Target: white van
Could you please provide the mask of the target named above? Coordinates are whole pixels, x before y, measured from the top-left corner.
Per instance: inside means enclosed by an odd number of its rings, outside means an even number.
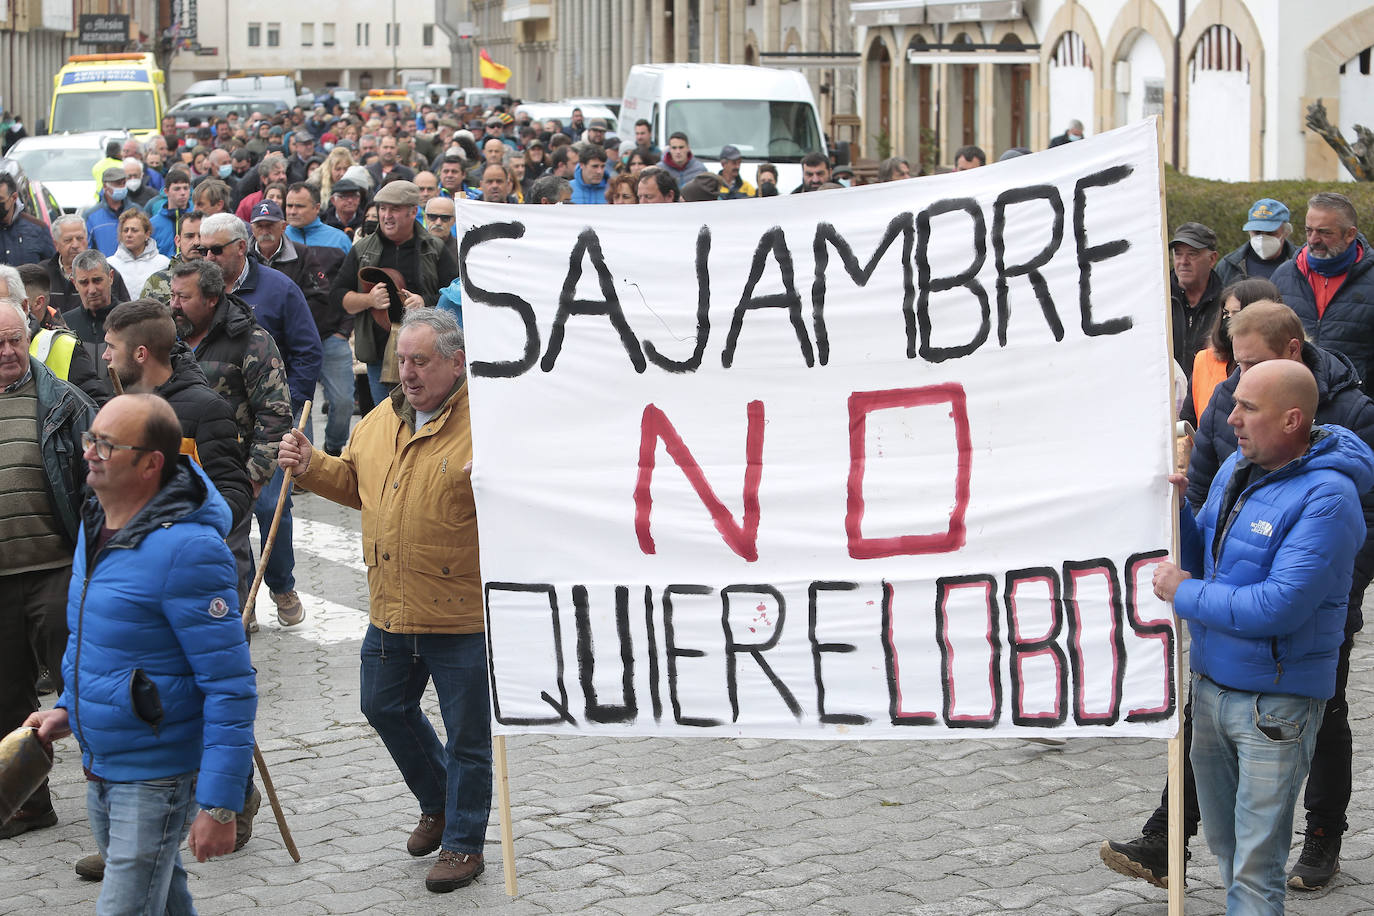
[[[270,98],[279,99],[290,109],[298,104],[298,89],[294,79],[285,75],[258,75],[194,81],[182,95],[182,99],[210,96],[228,96]]]
[[[828,153],[810,86],[800,71],[736,65],[732,64],[637,64],[630,69],[619,114],[624,136],[633,141],[633,126],[640,118],[651,122],[653,143],[665,154],[669,135],[680,130],[687,135],[694,156],[708,162],[717,171],[720,151],[724,145],[735,145],[742,154],[741,176],[756,185],[755,174],[759,163],[767,161],[779,166],[778,191],[785,194],[801,183],[801,159],[810,152]]]

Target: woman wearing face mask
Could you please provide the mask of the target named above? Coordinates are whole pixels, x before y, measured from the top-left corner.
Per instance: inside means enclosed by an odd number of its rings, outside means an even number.
[[[151,274],[169,267],[169,258],[158,251],[157,243],[152,237],[151,221],[143,211],[135,208],[126,208],[118,220],[119,247],[109,261],[119,272],[128,288],[141,290]]]
[[[1280,201],[1268,197],[1255,202],[1249,210],[1247,220],[1243,227],[1249,237],[1246,242],[1220,260],[1214,268],[1223,287],[1247,278],[1269,278],[1280,265],[1296,256],[1297,248],[1290,239],[1292,228],[1289,208]]]
[[[376,233],[378,229],[378,211],[376,205],[369,205],[365,213],[365,217],[361,227],[357,232],[354,241],[354,245],[363,238]]]
[[[1263,300],[1282,303],[1281,291],[1270,281],[1261,277],[1241,280],[1226,287],[1219,296],[1222,306],[1208,340],[1208,346],[1196,353],[1191,378],[1191,396],[1181,416],[1196,426],[1217,385],[1228,378],[1236,367],[1229,327],[1229,321],[1248,305]]]

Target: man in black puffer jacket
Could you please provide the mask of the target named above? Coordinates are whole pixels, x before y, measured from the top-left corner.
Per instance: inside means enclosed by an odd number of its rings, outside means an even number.
[[[1374,254],[1367,239],[1358,231],[1356,210],[1347,197],[1336,192],[1322,192],[1309,199],[1305,220],[1307,242],[1294,259],[1277,267],[1271,278],[1287,303],[1300,317],[1309,340],[1318,347],[1348,356],[1366,391],[1374,368]]]
[[[1314,423],[1343,426],[1374,447],[1374,401],[1362,392],[1360,378],[1347,356],[1312,345],[1303,339],[1303,322],[1292,308],[1275,302],[1257,301],[1229,319],[1237,370],[1216,387],[1200,421],[1189,466],[1187,497],[1195,512],[1200,508],[1221,465],[1238,449],[1235,431],[1227,421],[1235,407],[1235,393],[1242,373],[1255,364],[1275,359],[1300,360],[1315,374],[1319,397]],[[1369,533],[1356,556],[1343,643],[1340,647],[1335,692],[1327,705],[1317,737],[1305,793],[1306,839],[1303,850],[1289,877],[1288,886],[1296,890],[1315,890],[1325,886],[1339,869],[1339,855],[1352,788],[1352,740],[1346,691],[1353,637],[1362,627],[1361,603],[1374,570],[1374,494],[1362,495],[1362,506]],[[1104,841],[1099,854],[1112,869],[1163,887],[1167,877],[1168,786],[1158,807],[1146,822],[1141,837],[1131,841]],[[1184,709],[1184,837],[1196,835],[1200,820],[1192,770],[1186,755],[1192,732],[1191,702]]]
[[[127,393],[152,392],[170,402],[183,430],[182,452],[198,462],[229,505],[235,524],[246,517],[252,501],[252,491],[239,440],[238,428],[229,402],[209,387],[203,371],[188,347],[177,340],[175,324],[169,307],[149,298],[118,305],[106,319],[106,357]]]

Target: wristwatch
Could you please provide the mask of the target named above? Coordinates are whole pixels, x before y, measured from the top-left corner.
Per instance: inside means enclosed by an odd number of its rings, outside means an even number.
[[[202,807],[201,810],[209,815],[219,824],[227,824],[235,819],[237,812],[225,807],[218,807],[212,808]]]

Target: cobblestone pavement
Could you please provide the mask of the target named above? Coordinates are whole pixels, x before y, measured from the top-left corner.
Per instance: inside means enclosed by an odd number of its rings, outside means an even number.
[[[252,643],[262,693],[257,734],[303,859],[292,864],[265,803],[252,841],[242,852],[201,865],[190,860],[191,887],[201,914],[432,914],[493,907],[511,916],[526,914],[905,914],[935,916],[971,914],[1166,914],[1166,892],[1107,870],[1096,853],[1102,838],[1132,838],[1155,802],[1166,765],[1163,741],[1081,739],[1056,747],[1011,740],[815,742],[520,737],[508,740],[519,897],[505,896],[496,813],[488,831],[487,870],[475,885],[448,895],[428,894],[422,881],[433,859],[410,859],[403,846],[419,812],[383,747],[358,711],[358,654],[367,608],[356,514],[308,494],[296,499],[296,576],[309,614],[304,625],[285,631],[260,607],[261,630]],[[94,849],[86,822],[83,780],[74,741],[61,742],[52,784],[60,825],[0,843],[0,914],[92,912],[99,885],[78,880],[71,863]],[[1327,891],[1289,898],[1291,914],[1374,914],[1374,799],[1369,766],[1374,653],[1365,642],[1354,651],[1350,689],[1356,738],[1355,796],[1339,877]],[[1225,911],[1215,862],[1200,841],[1193,842],[1187,913],[1218,914]]]

